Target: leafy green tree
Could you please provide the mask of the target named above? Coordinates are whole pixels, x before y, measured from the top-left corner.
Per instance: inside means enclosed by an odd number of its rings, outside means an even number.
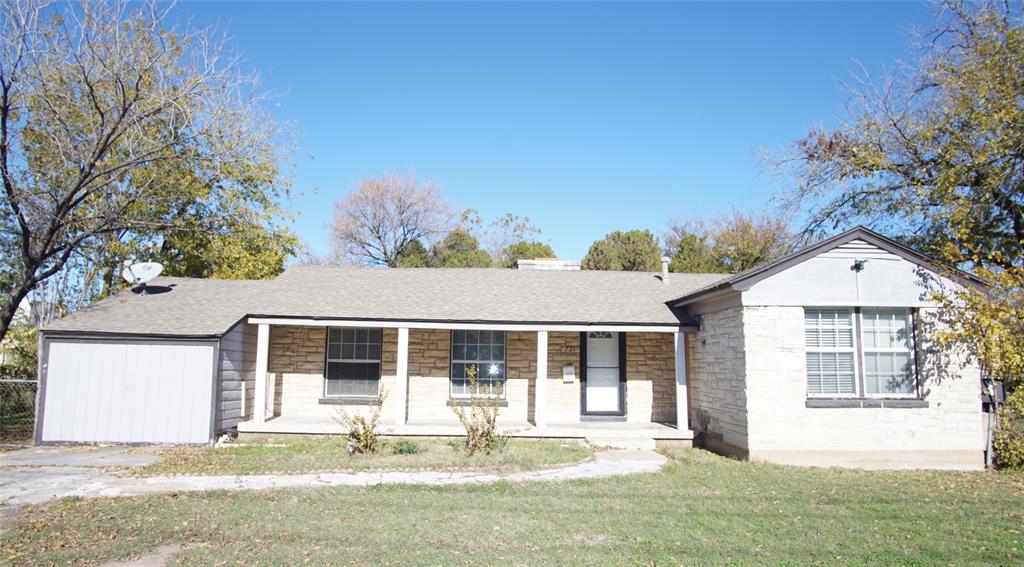
[[[500,267],[513,269],[517,268],[518,261],[522,259],[551,258],[556,257],[554,250],[548,244],[540,242],[523,240],[506,246],[500,253]]]
[[[431,247],[428,265],[432,267],[457,268],[487,268],[492,266],[491,256],[484,250],[480,248],[477,239],[467,230],[463,228],[458,228],[448,233],[440,242]]]
[[[0,207],[0,337],[5,337],[19,303],[48,280],[68,269],[81,269],[83,278],[98,273],[108,290],[116,277],[109,264],[100,268],[111,250],[122,246],[127,254],[160,244],[164,236],[182,231],[212,230],[236,208],[257,212],[265,229],[278,203],[287,197],[287,184],[281,183],[276,165],[282,157],[276,123],[259,105],[258,81],[228,51],[214,30],[183,25],[171,30],[169,7],[156,1],[136,4],[122,1],[51,4],[32,0],[3,0],[0,10]],[[224,215],[202,215],[204,208]],[[182,195],[196,189],[203,193]]]
[[[764,215],[758,217],[734,211],[731,215],[706,222],[700,221],[674,224],[666,238],[668,255],[672,258],[669,270],[682,272],[737,273],[771,261],[792,252],[794,237],[783,220]]]
[[[409,242],[398,256],[397,263],[397,267],[408,268],[421,268],[429,266],[430,257],[427,249],[419,239]]]
[[[648,230],[633,230],[631,231],[616,231],[609,234],[603,239],[593,242],[580,267],[589,270],[628,271],[641,271],[652,272],[660,269],[661,250],[653,234]]]
[[[12,323],[9,333],[0,344],[0,378],[15,380],[34,380],[36,376],[37,358],[36,329],[31,323],[27,315],[20,311]]]
[[[673,234],[668,237],[667,242],[668,255],[671,259],[669,267],[671,272],[694,273],[727,273],[727,269],[713,251],[707,237],[703,234],[678,227],[673,227]]]
[[[795,180],[787,204],[807,217],[806,234],[824,233],[853,224],[865,224],[905,238],[949,263],[972,271],[988,283],[989,288],[933,289],[933,296],[946,307],[942,312],[948,330],[939,334],[940,342],[962,344],[992,375],[1006,379],[1012,390],[1024,374],[1024,357],[1019,346],[1024,343],[1024,150],[1024,32],[1021,3],[944,1],[934,31],[911,63],[880,84],[864,76],[851,87],[854,97],[845,125],[834,130],[813,130],[781,158],[782,172]]]
[[[232,220],[223,230],[215,232],[182,231],[171,234],[165,238],[158,257],[165,266],[166,275],[188,277],[225,279],[270,279],[283,272],[287,258],[295,255],[300,245],[299,241],[290,231],[257,223],[241,223]]]

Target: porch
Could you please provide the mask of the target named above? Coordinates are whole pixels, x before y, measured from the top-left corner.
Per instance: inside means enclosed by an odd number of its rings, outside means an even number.
[[[692,432],[688,430],[679,430],[673,424],[653,423],[607,422],[589,422],[550,424],[542,429],[529,422],[514,423],[504,422],[499,431],[512,437],[562,439],[579,439],[605,437],[664,440],[692,441]],[[281,416],[268,419],[260,424],[250,421],[239,424],[238,432],[248,434],[298,434],[317,435],[338,434],[342,432],[343,427],[333,420],[311,418],[299,416]],[[425,436],[430,437],[460,436],[466,434],[460,423],[407,423],[403,425],[382,424],[379,428],[383,435],[409,437]]]
[[[457,436],[465,433],[450,405],[464,403],[466,360],[500,378],[499,430],[517,437],[573,438],[604,437],[692,440],[687,407],[685,332],[680,326],[478,324],[251,318],[247,321],[255,341],[253,378],[245,383],[246,420],[237,424],[237,431],[248,434],[334,434],[342,432],[338,412],[359,413],[371,412],[382,397],[379,427],[383,434],[401,436]],[[360,382],[337,378],[346,357],[361,360],[371,380]],[[357,341],[354,357],[346,342]]]

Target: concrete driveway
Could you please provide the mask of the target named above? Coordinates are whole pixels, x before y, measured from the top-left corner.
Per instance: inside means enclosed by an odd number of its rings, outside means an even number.
[[[105,467],[131,467],[144,466],[160,460],[156,454],[160,447],[133,448],[121,447],[76,447],[48,446],[30,448],[0,453],[0,530],[4,529],[13,519],[22,506],[44,502],[60,494],[65,494],[95,482],[105,483],[119,477]]]

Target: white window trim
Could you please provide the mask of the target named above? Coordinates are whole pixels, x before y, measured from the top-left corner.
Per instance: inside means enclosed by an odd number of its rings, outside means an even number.
[[[868,393],[866,387],[866,374],[860,378],[864,398],[895,398],[918,399],[920,395],[920,385],[918,377],[916,341],[916,319],[914,309],[902,307],[866,307],[857,310],[857,317],[863,327],[863,309],[880,309],[902,310],[906,312],[909,318],[910,334],[910,348],[865,348],[862,343],[863,338],[859,336],[860,344],[860,354],[857,358],[862,361],[868,353],[893,354],[900,354],[909,353],[911,372],[915,380],[914,393]]]
[[[501,331],[503,335],[503,353],[502,364],[504,364],[505,374],[501,381],[502,387],[499,395],[489,393],[483,396],[475,396],[471,393],[458,393],[454,392],[454,378],[452,374],[452,368],[456,363],[467,364],[475,364],[480,365],[481,361],[477,360],[455,359],[453,354],[455,345],[454,334],[457,331],[467,331],[462,329],[452,329],[449,335],[450,348],[449,349],[449,394],[452,398],[459,399],[485,398],[492,399],[496,398],[502,400],[506,399],[508,376],[508,365],[507,361],[508,353],[508,332],[503,330]]]
[[[325,338],[325,357],[323,382],[322,391],[322,397],[334,399],[342,398],[355,399],[365,399],[372,400],[380,397],[381,380],[383,372],[383,329],[372,327],[362,327],[353,330],[375,330],[380,332],[380,359],[347,359],[342,357],[336,358],[330,358],[330,334],[332,330],[342,331],[343,330],[351,330],[351,328],[333,327],[328,327]],[[328,365],[333,362],[336,363],[376,363],[378,366],[378,374],[377,378],[378,392],[376,395],[357,394],[328,394],[327,387],[329,381],[328,374]],[[344,345],[344,341],[338,344]]]
[[[808,387],[808,372],[805,356],[804,383],[806,398],[811,399],[823,398],[828,399],[846,398],[861,399],[921,399],[921,388],[917,364],[916,324],[917,320],[915,308],[911,307],[883,306],[875,307],[804,306],[804,310],[811,309],[846,309],[852,314],[851,323],[853,327],[853,348],[817,347],[804,347],[804,353],[853,353],[855,392],[851,394],[833,394],[811,393]],[[910,319],[911,341],[910,350],[911,370],[915,380],[915,391],[911,393],[866,393],[866,378],[862,371],[864,356],[867,352],[878,353],[907,353],[908,349],[875,349],[866,350],[863,346],[863,309],[903,309],[907,311]],[[806,319],[804,325],[806,337]]]

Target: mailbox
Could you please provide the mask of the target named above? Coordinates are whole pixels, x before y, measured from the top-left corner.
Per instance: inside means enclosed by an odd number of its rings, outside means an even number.
[[[563,365],[563,383],[571,383],[575,381],[575,366],[571,363],[567,363]]]

